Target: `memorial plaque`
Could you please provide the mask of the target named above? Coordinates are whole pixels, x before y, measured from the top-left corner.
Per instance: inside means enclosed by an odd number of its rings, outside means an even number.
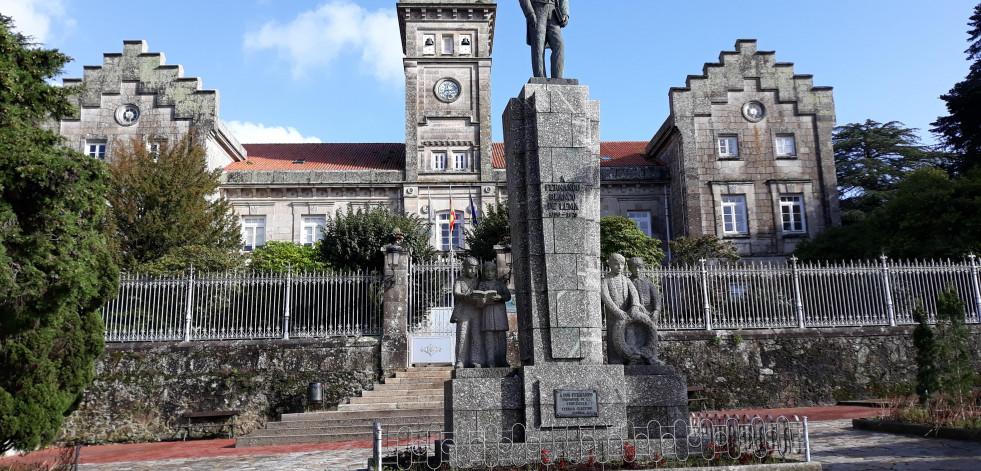
[[[599,417],[597,393],[596,390],[560,389],[562,390],[554,390],[555,398],[555,411],[556,417],[563,418],[588,417]]]

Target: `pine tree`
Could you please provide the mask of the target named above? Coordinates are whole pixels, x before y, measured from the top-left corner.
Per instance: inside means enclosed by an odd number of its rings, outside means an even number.
[[[227,200],[215,197],[220,181],[221,169],[210,170],[206,169],[205,150],[186,138],[169,145],[163,145],[157,155],[150,152],[142,140],[134,139],[124,143],[113,152],[109,168],[111,175],[109,197],[114,232],[119,244],[119,261],[121,266],[130,269],[155,261],[184,247],[199,246],[231,252],[237,251],[241,245],[240,227]]]
[[[966,312],[964,304],[954,289],[951,287],[940,293],[937,303],[937,323],[936,327],[937,349],[937,364],[939,375],[940,391],[954,398],[962,398],[969,394],[973,387],[976,374],[971,365],[970,348],[970,332],[965,324],[965,318]]]
[[[927,322],[927,312],[921,304],[917,303],[912,313],[914,319],[917,323],[912,333],[917,368],[916,377],[916,391],[920,398],[921,403],[925,403],[929,396],[937,392],[939,388],[939,377],[937,363],[938,348],[936,338],[933,330]]]
[[[968,23],[969,27],[968,36],[969,47],[965,52],[969,61],[973,61],[966,79],[958,83],[947,93],[940,97],[946,104],[949,115],[938,118],[932,125],[932,129],[951,150],[960,154],[959,170],[981,167],[981,4],[977,4]]]
[[[13,20],[0,14],[0,453],[12,448],[32,450],[53,440],[65,417],[77,407],[84,390],[94,377],[94,361],[104,348],[103,325],[99,310],[117,290],[118,270],[108,250],[103,231],[106,208],[105,164],[63,147],[61,137],[40,125],[47,120],[71,116],[74,111],[66,98],[78,90],[47,85],[69,59],[56,50],[43,49],[13,30]]]

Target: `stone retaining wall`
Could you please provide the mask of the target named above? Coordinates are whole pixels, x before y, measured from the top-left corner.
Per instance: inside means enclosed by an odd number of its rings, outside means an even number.
[[[913,393],[916,369],[912,337],[913,326],[895,327],[829,328],[723,331],[686,331],[662,332],[660,344],[661,358],[687,375],[689,385],[705,386],[710,405],[718,409],[785,407],[827,405],[843,400],[879,398]],[[981,372],[981,327],[974,325],[972,329],[972,355],[975,368]]]
[[[279,412],[296,412],[303,409],[308,382],[324,383],[325,406],[336,404],[372,385],[378,378],[379,342],[375,337],[323,339],[172,343],[110,343],[96,364],[96,380],[87,390],[79,409],[65,422],[61,439],[89,443],[160,441],[174,438],[178,430],[179,417],[184,411],[241,410],[236,433],[244,433],[261,426]]]
[[[341,402],[370,386],[380,376],[378,338],[355,339],[281,340],[220,342],[110,344],[97,363],[97,379],[87,390],[81,407],[66,422],[61,438],[93,443],[167,440],[176,437],[178,416],[185,411],[241,409],[240,432],[244,433],[262,425],[279,411],[300,411],[309,381],[323,382],[327,407]],[[888,327],[723,331],[678,331],[661,333],[661,358],[687,376],[689,385],[706,386],[710,405],[720,409],[828,405],[840,400],[878,398],[911,393],[916,373],[910,326]],[[975,367],[981,372],[981,327],[972,325],[973,357]]]

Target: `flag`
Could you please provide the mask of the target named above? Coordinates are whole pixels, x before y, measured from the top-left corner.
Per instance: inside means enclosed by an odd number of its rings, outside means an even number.
[[[432,204],[431,193],[432,195],[430,188],[427,187],[427,194],[428,216],[428,221],[430,225],[430,240],[434,237],[436,233],[436,227],[434,217],[435,211]]]
[[[474,203],[474,201],[471,193],[468,192],[470,203],[471,215],[474,226],[478,226],[479,224],[477,209]]]
[[[455,212],[453,207],[452,194],[450,194],[449,203],[449,229],[452,235],[455,225],[456,219]]]

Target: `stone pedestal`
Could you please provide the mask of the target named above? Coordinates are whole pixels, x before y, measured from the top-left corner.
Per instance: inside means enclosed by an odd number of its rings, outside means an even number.
[[[494,433],[511,440],[523,440],[525,436],[546,439],[555,436],[568,437],[569,431],[588,426],[594,435],[623,434],[630,424],[642,426],[654,419],[667,426],[687,419],[686,379],[669,367],[604,364],[600,288],[600,165],[599,102],[589,99],[588,88],[571,79],[531,79],[509,104],[504,116],[513,276],[517,304],[520,368],[457,369],[445,392],[446,426],[458,443],[495,439]]]

